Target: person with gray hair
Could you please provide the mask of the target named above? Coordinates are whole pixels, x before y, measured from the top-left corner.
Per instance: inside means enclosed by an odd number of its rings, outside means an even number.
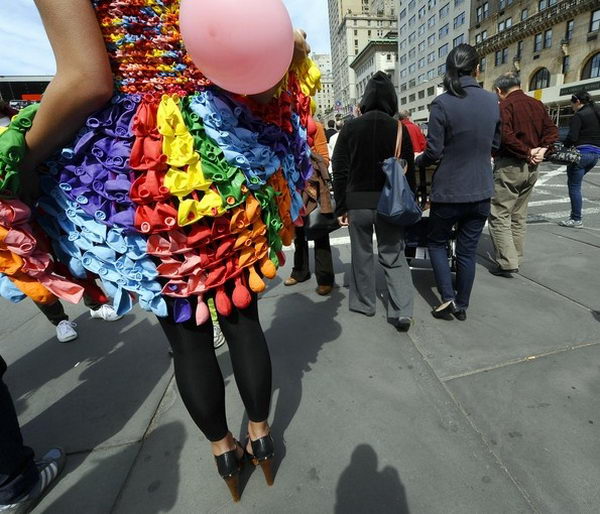
[[[414,154],[421,154],[425,149],[427,144],[426,139],[419,126],[414,123],[411,119],[411,113],[407,110],[401,110],[398,114],[398,118],[401,122],[403,126],[405,126],[409,134],[413,148]],[[410,187],[413,187],[412,183]]]
[[[502,136],[500,148],[495,157],[494,176],[495,194],[492,199],[489,226],[490,235],[494,245],[496,266],[489,270],[491,274],[511,279],[514,273],[518,272],[523,253],[529,197],[538,178],[538,165],[543,159],[548,147],[558,140],[558,130],[550,118],[543,103],[525,94],[521,88],[519,74],[512,72],[508,72],[499,76],[493,84],[500,101],[500,111],[502,126]]]

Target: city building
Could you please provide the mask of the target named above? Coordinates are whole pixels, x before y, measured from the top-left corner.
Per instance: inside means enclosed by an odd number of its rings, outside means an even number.
[[[446,56],[453,48],[462,43],[467,43],[469,38],[469,18],[472,0],[410,0],[402,2],[398,16],[398,29],[399,35],[398,48],[399,100],[400,108],[411,111],[414,121],[427,121],[429,113],[428,107],[431,102],[442,90],[441,85],[444,72]]]
[[[367,84],[370,78],[378,71],[384,71],[392,79],[397,92],[398,90],[397,75],[396,71],[397,59],[397,32],[391,30],[384,38],[372,39],[363,49],[349,65],[354,70],[356,83],[356,93],[359,100],[364,93]]]
[[[486,89],[491,89],[497,76],[508,71],[516,71],[520,73],[523,89],[542,101],[550,108],[556,122],[562,125],[564,120],[570,113],[568,106],[571,94],[583,88],[595,95],[600,94],[600,2],[596,0],[536,0],[532,1],[506,0],[473,0],[471,11],[471,24],[470,39],[481,55],[481,82]]]
[[[395,2],[388,0],[328,0],[331,47],[331,56],[335,103],[334,107],[337,113],[343,116],[352,114],[358,100],[355,71],[349,65],[372,39],[381,39],[392,30],[396,30],[397,20]]]
[[[313,54],[311,57],[319,67],[321,71],[321,90],[316,94],[315,99],[319,109],[317,114],[322,120],[329,119],[329,115],[333,112],[335,103],[331,62],[331,56],[328,54]]]

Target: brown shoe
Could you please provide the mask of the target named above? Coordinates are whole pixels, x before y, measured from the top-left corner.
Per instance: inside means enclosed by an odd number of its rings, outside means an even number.
[[[287,286],[292,286],[298,284],[298,280],[292,277],[290,277],[284,281],[284,285]]]
[[[329,295],[333,289],[333,286],[327,285],[321,285],[316,288],[317,295],[318,294],[324,296]]]

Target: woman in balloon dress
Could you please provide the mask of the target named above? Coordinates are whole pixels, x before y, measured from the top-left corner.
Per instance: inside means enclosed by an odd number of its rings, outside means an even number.
[[[136,297],[141,307],[156,314],[173,350],[175,374],[181,397],[194,421],[212,445],[219,473],[227,482],[234,500],[239,501],[238,476],[246,452],[272,485],[274,447],[268,423],[271,393],[271,364],[267,344],[258,318],[257,295],[283,262],[282,246],[290,244],[302,214],[302,188],[312,172],[306,134],[311,98],[319,84],[319,71],[307,57],[305,38],[294,32],[282,1],[191,1],[181,6],[173,0],[35,0],[56,57],[57,71],[41,102],[22,111],[0,137],[0,293],[13,299],[19,293],[50,304],[56,297],[78,302],[84,291],[78,280],[91,274],[100,280],[119,314],[129,311]],[[221,327],[227,341],[236,382],[249,419],[247,441],[243,446],[231,436],[225,414],[225,386],[213,347],[213,328],[206,300],[214,297]],[[38,198],[34,213],[19,199]]]

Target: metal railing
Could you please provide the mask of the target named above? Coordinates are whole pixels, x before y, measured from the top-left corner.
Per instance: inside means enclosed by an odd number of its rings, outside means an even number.
[[[598,0],[564,0],[535,14],[505,30],[491,37],[476,45],[478,52],[483,56],[506,47],[512,43],[550,28],[559,23],[594,6],[598,6]]]

